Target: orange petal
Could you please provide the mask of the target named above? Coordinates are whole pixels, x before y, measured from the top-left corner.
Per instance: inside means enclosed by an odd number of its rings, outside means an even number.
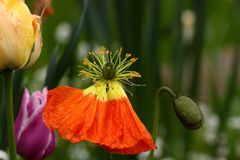
[[[45,123],[49,128],[54,129],[58,129],[61,124],[60,123],[63,118],[64,118],[66,109],[64,107],[66,106],[60,106],[58,105],[65,101],[70,97],[73,95],[82,94],[82,90],[80,90],[70,87],[60,86],[62,87],[59,87],[49,91],[47,99],[48,99],[47,103],[44,109],[43,116]]]
[[[122,133],[120,137],[118,137],[117,141],[109,146],[106,147],[110,152],[124,154],[135,154],[153,149],[157,148],[156,147],[151,137],[151,136],[134,111],[127,97],[126,97],[119,100],[114,100],[112,105],[116,105],[117,104],[122,107],[120,113],[119,111],[122,128]]]
[[[127,97],[120,98],[115,100],[105,101],[98,100],[95,95],[84,95],[82,90],[77,89],[70,87],[59,87],[49,91],[48,100],[43,113],[44,120],[47,126],[53,129],[58,130],[61,137],[75,143],[79,142],[83,140],[87,140],[105,148],[111,152],[122,154],[135,154],[153,149],[157,148],[156,147],[150,135],[135,113]]]

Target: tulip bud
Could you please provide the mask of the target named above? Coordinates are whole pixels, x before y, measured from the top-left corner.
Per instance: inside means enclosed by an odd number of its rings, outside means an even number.
[[[197,104],[188,97],[184,96],[180,96],[176,98],[175,97],[173,104],[174,110],[177,116],[180,120],[183,125],[188,129],[197,129],[201,127],[203,123],[203,115]]]
[[[43,108],[45,105],[47,101],[47,92],[48,94],[47,87],[43,89],[42,93],[38,91],[38,92],[33,93],[31,97],[29,94],[29,91],[25,88],[22,99],[20,111],[19,112],[17,118],[15,122],[15,134],[17,145],[17,153],[21,156],[26,159],[33,160],[40,160],[48,156],[54,151],[55,147],[55,137],[54,132],[47,128],[44,123],[43,121],[42,114]]]
[[[0,0],[0,59],[0,71],[7,69],[16,69],[25,68],[31,66],[38,58],[40,54],[42,45],[40,30],[41,17],[31,14],[26,4],[21,0]]]

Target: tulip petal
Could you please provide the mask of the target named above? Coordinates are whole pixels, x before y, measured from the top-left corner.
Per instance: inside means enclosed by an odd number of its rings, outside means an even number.
[[[21,135],[22,130],[25,125],[25,121],[28,117],[29,113],[28,115],[27,106],[28,104],[30,99],[30,95],[28,89],[26,88],[25,87],[24,92],[22,98],[21,105],[18,116],[17,117],[15,123],[15,131],[16,135]],[[19,139],[19,137],[15,137],[18,139]]]
[[[40,31],[40,21],[37,22],[37,27],[32,26],[36,18],[32,16],[27,6],[23,1],[19,0],[2,0],[0,3],[0,38],[0,53],[0,71],[8,68],[13,69],[19,68],[24,66],[29,60],[32,48],[35,41]],[[36,52],[33,57],[35,63],[41,49],[41,42],[37,42],[40,43],[36,45]],[[39,15],[37,19],[40,19]],[[42,40],[37,40],[40,41]]]
[[[36,62],[40,55],[42,48],[43,43],[42,42],[42,37],[41,33],[39,33],[34,44],[33,48],[27,63],[25,64],[21,67],[19,68],[24,69],[31,67],[35,62]]]
[[[19,114],[15,123],[15,128],[17,136],[17,152],[23,157],[27,159],[31,159],[38,160],[42,159],[47,156],[51,154],[55,148],[55,136],[53,132],[49,129],[47,128],[43,122],[42,115],[43,108],[46,103],[47,93],[48,92],[46,87],[45,87],[42,92],[37,92],[33,93],[31,97],[30,96],[28,91],[25,87],[23,98],[21,109]],[[18,127],[21,126],[20,128]]]
[[[14,36],[13,31],[15,26],[12,21],[9,21],[12,19],[9,14],[6,7],[0,2],[0,38],[0,70],[6,69],[12,65],[12,62],[9,60],[13,58],[9,53],[15,53],[15,47],[16,49],[15,42],[15,34]],[[19,62],[21,60],[20,57],[16,57],[19,58]],[[12,44],[14,44],[13,46],[9,46]],[[3,1],[3,2],[7,3],[4,1]],[[7,28],[8,30],[5,29]],[[18,63],[17,65],[19,65]]]
[[[25,158],[37,160],[42,158],[46,153],[46,149],[45,149],[49,142],[49,133],[51,137],[51,132],[45,125],[42,121],[42,115],[40,114],[38,114],[36,118],[35,116],[34,118],[25,129],[17,143],[17,151]],[[49,130],[47,133],[46,130]],[[32,146],[30,149],[29,146]]]
[[[54,132],[51,131],[51,134],[49,136],[48,142],[44,149],[44,151],[43,158],[47,157],[51,154],[52,154],[56,146],[56,141]]]
[[[30,99],[30,101],[28,105],[27,106],[28,114],[31,115],[32,115],[32,114],[36,109],[37,111],[37,108],[43,107],[43,103],[46,102],[46,97],[42,96],[42,93],[40,92],[37,92],[33,93]]]

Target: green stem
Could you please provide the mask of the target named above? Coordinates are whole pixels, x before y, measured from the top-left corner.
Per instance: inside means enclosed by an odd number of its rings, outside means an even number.
[[[15,141],[14,126],[13,106],[13,85],[12,80],[13,82],[12,75],[12,70],[5,70],[3,72],[5,83],[6,101],[6,106],[7,124],[8,139],[9,147],[9,151],[10,159],[12,160],[16,160],[16,145]]]
[[[160,104],[160,96],[162,92],[165,92],[173,98],[175,98],[178,96],[169,88],[164,86],[164,87],[159,88],[156,95],[156,99],[154,113],[154,121],[152,135],[154,141],[155,143],[158,132],[159,120]],[[150,151],[149,160],[153,160],[154,158],[154,150],[152,150]]]
[[[108,154],[108,160],[113,160],[112,155],[109,151]]]

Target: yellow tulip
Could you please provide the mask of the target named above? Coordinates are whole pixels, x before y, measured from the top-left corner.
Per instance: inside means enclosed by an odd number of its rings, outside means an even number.
[[[36,15],[32,15],[29,10],[29,9],[23,0],[0,0],[0,71],[7,69],[16,69],[25,68],[30,66],[35,63],[39,56],[41,51],[42,46],[41,31],[40,33],[41,18]]]

